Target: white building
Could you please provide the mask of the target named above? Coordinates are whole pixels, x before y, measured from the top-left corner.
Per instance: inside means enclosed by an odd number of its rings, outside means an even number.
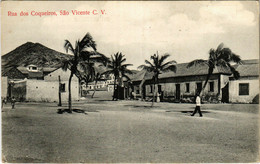
[[[232,77],[229,78],[229,98],[230,102],[235,103],[254,103],[258,101],[259,99],[259,61],[257,60],[245,60],[244,62],[243,60],[243,65],[239,65],[236,69],[240,74],[240,76],[239,80],[236,80]]]

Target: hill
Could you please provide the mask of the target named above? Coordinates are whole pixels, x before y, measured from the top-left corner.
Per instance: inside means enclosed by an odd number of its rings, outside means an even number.
[[[60,65],[61,65],[62,61],[70,58],[72,56],[70,55],[58,52],[43,45],[39,43],[36,43],[28,42],[18,47],[12,51],[2,56],[2,67],[4,68],[12,66],[18,67],[19,66],[26,66],[30,64],[32,64],[36,65],[40,67],[56,67]]]

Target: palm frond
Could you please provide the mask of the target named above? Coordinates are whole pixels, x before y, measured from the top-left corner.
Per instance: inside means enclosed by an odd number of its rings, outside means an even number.
[[[133,66],[133,64],[125,64],[121,65],[121,67],[124,67]]]
[[[71,68],[72,64],[72,60],[66,60],[62,62],[62,70],[66,71]]]
[[[151,66],[151,67],[155,67],[154,66],[150,61],[146,60],[145,59],[145,63]]]
[[[167,72],[171,71],[176,72],[177,68],[176,65],[170,65],[166,67],[161,71],[163,72]]]
[[[176,65],[178,63],[174,60],[170,61],[165,63],[166,64],[161,65],[161,69],[163,69],[169,65]]]
[[[226,66],[228,66],[228,62],[227,61],[223,59],[219,59],[216,64],[216,66],[228,67]]]
[[[217,54],[219,52],[221,52],[222,48],[223,50],[224,44],[225,43],[220,43],[217,48],[216,50]]]
[[[158,65],[162,65],[162,63],[171,55],[169,54],[166,54],[162,55],[158,62]]]
[[[235,79],[239,79],[240,78],[240,74],[234,67],[230,66],[230,69]]]
[[[67,54],[69,50],[70,51],[74,54],[74,49],[71,43],[69,42],[71,41],[65,40],[64,48],[65,48]]]
[[[138,66],[138,70],[139,69],[145,70],[149,72],[153,72],[154,70],[154,68],[146,65],[142,65]]]
[[[232,61],[238,64],[242,64],[240,56],[233,53],[232,52],[231,61]]]
[[[232,67],[230,63],[227,64],[230,69],[230,70],[232,73],[235,79],[239,79],[240,78],[240,74],[233,66]]]
[[[79,50],[81,51],[85,49],[85,48],[89,48],[90,46],[95,52],[96,50],[96,44],[91,35],[89,34],[91,33],[87,33],[82,39],[79,43],[81,49]]]

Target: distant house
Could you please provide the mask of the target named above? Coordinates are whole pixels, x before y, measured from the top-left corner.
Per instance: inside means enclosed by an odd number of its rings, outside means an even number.
[[[203,90],[202,95],[204,101],[215,102],[237,102],[250,103],[256,95],[259,90],[258,88],[259,84],[258,79],[258,60],[252,60],[251,62],[245,61],[243,62],[247,64],[237,66],[237,70],[240,72],[241,76],[240,80],[235,80],[231,75],[231,71],[221,67],[217,67],[214,71],[207,84],[206,88]],[[160,94],[161,100],[168,101],[184,102],[188,101],[193,100],[196,92],[202,89],[203,85],[205,82],[207,75],[207,66],[199,65],[191,68],[187,68],[188,63],[177,64],[177,69],[176,73],[172,72],[163,73],[159,75],[159,83],[156,87],[156,89]],[[153,82],[152,78],[153,74],[145,71],[141,71],[132,77],[133,90],[137,96],[143,99],[150,99],[153,95]]]
[[[26,67],[17,67],[18,70],[28,79],[34,79],[43,80],[44,76],[57,69],[57,67],[51,68],[53,67],[42,67],[40,68],[35,65],[29,65]]]

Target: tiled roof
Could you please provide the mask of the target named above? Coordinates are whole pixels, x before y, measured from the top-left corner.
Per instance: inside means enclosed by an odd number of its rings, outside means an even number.
[[[246,60],[241,63],[243,63],[242,65],[238,65],[236,69],[240,74],[240,77],[251,76],[259,76],[259,60]]]
[[[28,74],[28,78],[39,78],[43,77],[43,72],[29,72]]]
[[[182,77],[185,76],[192,76],[203,75],[207,75],[208,71],[208,66],[206,65],[198,65],[187,68],[188,63],[181,63],[176,65],[178,67],[177,68],[176,72],[171,72],[173,71],[163,73],[159,75],[159,78]],[[241,62],[245,65],[240,65],[236,66],[238,71],[240,72],[240,76],[245,76],[256,75],[260,74],[258,72],[258,66],[259,60],[245,60]],[[144,78],[147,80],[152,79],[153,73],[144,73],[147,72],[143,70],[137,73],[133,76],[131,78],[132,81],[140,81]],[[219,74],[217,73],[224,74],[231,74],[231,72],[229,69],[222,67],[216,67],[218,68],[214,69],[213,74]]]
[[[9,67],[7,68],[2,68],[2,71],[1,69],[2,75],[3,75],[12,69],[13,69],[13,67]]]
[[[47,67],[42,67],[44,68],[40,69],[41,73],[43,70],[44,73],[48,73],[53,71],[59,68]],[[27,68],[28,67],[18,67],[16,68],[24,74],[28,74],[29,72]]]

